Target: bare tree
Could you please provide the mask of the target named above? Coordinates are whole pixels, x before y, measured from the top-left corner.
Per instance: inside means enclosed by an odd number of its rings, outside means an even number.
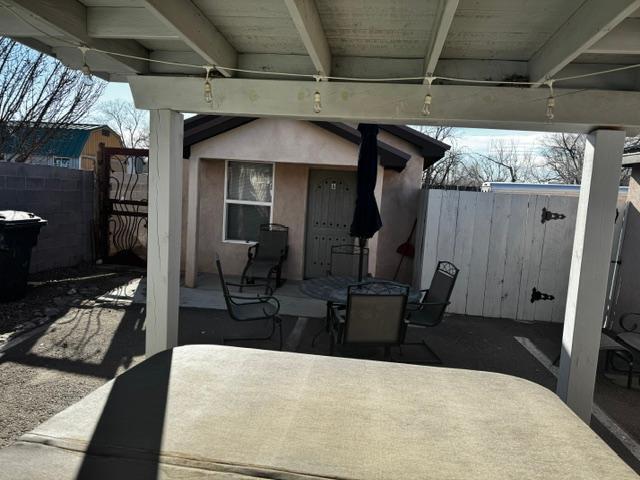
[[[98,80],[89,82],[81,72],[67,67],[53,58],[37,52],[6,37],[0,37],[0,149],[6,161],[24,162],[35,153],[47,155],[42,149],[53,137],[64,135],[64,127],[83,120],[104,89],[104,82]]]
[[[569,184],[580,184],[581,180],[583,160],[585,140],[585,135],[580,134],[555,133],[546,136],[541,140],[540,153],[544,160],[544,165],[548,173],[548,181],[552,181]]]
[[[511,141],[494,140],[490,145],[489,153],[473,155],[466,165],[466,171],[467,183],[478,186],[485,182],[491,181],[502,182],[525,182],[534,180],[536,176],[534,172],[536,168],[533,162],[531,153],[519,151],[515,142]]]
[[[126,148],[148,148],[149,142],[149,133],[148,112],[136,109],[131,102],[119,99],[102,102],[98,105],[98,111],[94,118],[97,121],[109,125],[120,137],[123,143]]]
[[[427,186],[439,186],[462,185],[466,184],[465,176],[464,153],[457,143],[457,132],[455,128],[442,126],[432,127],[426,127],[422,126],[417,128],[422,132],[439,141],[449,144],[451,147],[445,154],[443,158],[424,170],[423,175],[423,183]]]
[[[545,136],[541,142],[540,154],[544,159],[544,165],[548,181],[558,182],[572,184],[580,184],[583,165],[583,160],[586,137],[584,134],[555,133]],[[620,185],[628,184],[630,173],[628,168],[621,169]],[[633,137],[626,140],[625,147],[637,145],[640,141],[638,137]]]

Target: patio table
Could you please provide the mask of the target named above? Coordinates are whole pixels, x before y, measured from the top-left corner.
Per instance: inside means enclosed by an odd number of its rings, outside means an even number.
[[[0,450],[0,480],[143,479],[191,479],[206,480],[272,478],[289,480],[334,479],[477,479],[545,479],[618,480],[637,479],[636,474],[551,391],[523,379],[493,373],[208,345],[191,345],[161,352],[114,379],[24,436],[13,445]]]
[[[328,276],[314,278],[305,280],[300,285],[300,290],[307,295],[313,298],[324,300],[330,303],[343,304],[347,304],[348,286],[359,283],[357,277],[345,276]],[[422,296],[422,292],[410,288],[408,302],[411,303],[419,303]],[[366,278],[360,283],[371,282],[388,282],[389,286],[395,284],[405,286],[399,283],[377,278]]]

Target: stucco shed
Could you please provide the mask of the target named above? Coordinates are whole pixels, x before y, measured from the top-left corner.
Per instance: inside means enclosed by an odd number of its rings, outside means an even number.
[[[289,227],[289,253],[284,272],[284,277],[296,280],[319,274],[325,268],[329,246],[354,241],[348,237],[349,222],[353,212],[352,195],[354,195],[359,133],[353,126],[335,122],[314,122],[272,118],[249,118],[199,115],[186,120],[184,130],[184,156],[188,161],[186,181],[183,252],[187,284],[195,284],[196,272],[213,272],[216,252],[220,257],[227,273],[239,276],[246,261],[248,244],[255,239],[248,231],[262,221],[282,224]],[[395,249],[410,235],[417,208],[417,195],[420,188],[423,169],[442,158],[449,146],[409,127],[382,125],[379,137],[379,172],[376,191],[383,223],[382,230],[369,241],[369,273],[386,278],[393,277],[400,258]],[[232,192],[242,188],[238,175],[254,175],[254,182],[271,178],[265,197],[248,201],[235,199]],[[310,210],[309,200],[315,194],[318,205],[339,198],[345,202],[343,208],[322,211]],[[412,262],[404,261],[399,273],[398,280],[411,281]],[[312,215],[326,216],[326,228],[318,231],[311,220]],[[329,187],[325,190],[319,187],[324,182]],[[393,214],[400,209],[404,215]],[[318,182],[318,188],[309,188]]]

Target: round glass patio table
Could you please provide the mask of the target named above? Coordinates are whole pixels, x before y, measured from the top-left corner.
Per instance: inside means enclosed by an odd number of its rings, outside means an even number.
[[[313,298],[324,300],[330,303],[343,304],[347,304],[348,291],[348,287],[352,285],[380,282],[385,284],[380,286],[380,294],[393,293],[393,286],[404,287],[409,287],[408,285],[377,278],[367,278],[358,283],[357,277],[343,276],[325,276],[304,280],[300,285],[301,292]],[[409,303],[419,303],[421,299],[422,293],[418,290],[410,288],[408,300]],[[368,293],[376,293],[368,288]],[[397,291],[401,292],[400,287]]]

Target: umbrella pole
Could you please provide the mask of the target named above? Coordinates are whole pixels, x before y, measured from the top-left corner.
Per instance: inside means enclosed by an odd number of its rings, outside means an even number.
[[[359,238],[359,245],[360,249],[359,254],[359,259],[358,278],[358,282],[362,282],[363,259],[364,261],[364,250],[366,243],[366,238],[360,237]]]

